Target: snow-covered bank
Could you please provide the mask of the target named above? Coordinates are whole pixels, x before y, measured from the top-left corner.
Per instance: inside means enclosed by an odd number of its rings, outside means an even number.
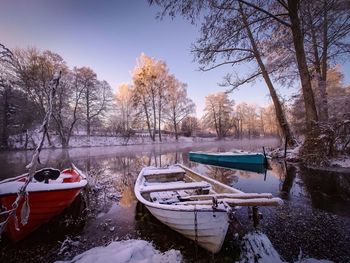
[[[239,263],[286,263],[278,253],[267,236],[263,233],[258,231],[249,233],[243,237],[242,244],[242,252],[241,257]],[[333,263],[332,261],[326,260],[320,260],[303,256],[301,251],[295,263]]]
[[[300,160],[299,156],[299,152],[301,145],[302,144],[300,144],[293,148],[287,148],[286,155],[286,161],[293,162],[299,162]],[[277,148],[277,149],[267,152],[267,154],[273,158],[284,158],[285,150],[281,148]]]
[[[174,142],[183,143],[210,142],[216,141],[215,137],[208,138],[190,137],[186,137],[180,136],[177,142],[174,136],[170,136],[164,135],[161,142],[157,137],[156,141],[152,141],[149,136],[138,136],[132,137],[128,140],[125,140],[125,138],[113,136],[91,136],[77,135],[71,137],[69,144],[69,148],[90,147],[120,146],[127,145],[144,145],[157,144],[176,143]],[[16,136],[11,136],[8,143],[10,149],[34,149],[39,142],[39,133],[34,132],[29,138],[26,145],[25,141],[20,135]],[[50,135],[51,146],[46,139],[43,148],[62,148],[62,145],[60,141],[59,136],[55,135]]]
[[[350,168],[350,156],[342,156],[332,160],[331,162],[331,166],[336,167]]]
[[[77,135],[72,137],[69,143],[69,148],[98,147],[120,146],[145,145],[160,145],[177,143],[178,144],[197,144],[195,143],[231,142],[235,141],[243,144],[248,143],[249,145],[255,142],[259,142],[258,144],[262,146],[268,147],[272,145],[277,146],[279,140],[273,137],[265,138],[239,139],[227,137],[218,141],[216,137],[205,138],[199,137],[188,137],[180,136],[177,142],[174,136],[163,135],[161,142],[157,137],[155,142],[148,136],[138,136],[132,137],[126,142],[124,138],[120,137],[106,136],[91,136]],[[19,136],[12,136],[9,140],[9,149],[18,150],[28,149],[26,150],[34,149],[39,141],[39,137],[37,133],[33,133],[26,146],[25,140]],[[57,135],[50,135],[51,146],[46,139],[43,148],[43,149],[62,148],[60,140]],[[248,149],[245,147],[240,147],[236,149]]]
[[[68,261],[56,261],[56,263],[67,263],[71,262],[78,263],[116,263],[114,262],[123,263],[151,263],[155,262],[164,263],[178,263],[182,262],[182,257],[181,253],[177,250],[172,249],[163,253],[162,253],[154,248],[151,243],[143,240],[132,240],[119,241],[115,241],[104,247],[96,247],[89,250],[79,255],[75,256],[72,260]]]
[[[350,168],[350,156],[343,155],[337,157],[333,159],[329,159],[329,165],[327,166],[320,166],[316,169],[323,170],[329,170],[336,171],[338,168],[341,173],[344,167],[345,168]],[[300,154],[299,152],[301,147],[301,143],[295,147],[287,149],[286,154],[285,160],[289,162],[298,162],[302,161],[300,158]],[[284,158],[284,149],[280,148],[275,149],[266,153],[273,158],[275,158],[279,159]],[[317,168],[313,166],[312,166],[309,167],[312,168]]]

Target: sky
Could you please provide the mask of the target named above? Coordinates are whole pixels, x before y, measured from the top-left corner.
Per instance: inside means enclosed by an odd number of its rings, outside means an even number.
[[[203,114],[205,96],[212,93],[227,90],[217,84],[222,82],[222,77],[233,70],[231,66],[221,67],[208,72],[199,71],[199,64],[193,61],[191,46],[199,36],[199,25],[193,25],[179,16],[175,19],[167,18],[157,21],[156,16],[160,9],[156,6],[150,6],[146,0],[59,0],[0,0],[0,42],[10,48],[17,48],[36,47],[42,50],[50,50],[57,53],[63,57],[70,67],[79,66],[88,66],[96,72],[100,80],[107,80],[115,91],[119,83],[126,82],[131,83],[131,73],[136,64],[136,60],[142,52],[149,56],[166,62],[170,70],[179,80],[188,84],[188,95],[197,104],[197,117]],[[267,87],[262,81],[257,81],[251,85],[247,85],[233,92],[230,96],[237,104],[241,102],[254,103],[264,107],[270,103]],[[287,97],[298,92],[296,88],[279,88],[281,95]],[[350,63],[346,63],[344,67],[346,83],[350,83]],[[250,69],[243,65],[237,69],[238,73],[248,72]]]

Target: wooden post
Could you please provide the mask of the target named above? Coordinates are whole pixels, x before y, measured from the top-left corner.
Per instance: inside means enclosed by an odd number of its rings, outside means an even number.
[[[264,146],[261,148],[263,148],[263,152],[265,160],[265,165],[267,166],[268,163],[266,154]]]
[[[253,206],[252,209],[253,224],[255,228],[259,225],[260,218],[258,210],[258,207],[257,206]]]

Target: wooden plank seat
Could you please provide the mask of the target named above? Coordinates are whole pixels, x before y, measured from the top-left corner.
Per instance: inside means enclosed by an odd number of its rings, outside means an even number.
[[[144,176],[148,183],[149,182],[158,182],[160,183],[172,181],[183,181],[183,180],[185,176],[185,171],[179,167],[175,168],[169,169],[157,169],[159,170],[151,169],[147,170],[144,172]]]
[[[150,193],[150,198],[152,202],[163,204],[173,204],[179,202],[180,202],[177,191],[167,191],[163,192],[154,192]]]
[[[168,169],[167,168],[161,169],[160,168],[154,169],[149,169],[143,172],[143,176],[145,177],[153,175],[163,175],[172,174],[176,174],[180,173],[181,174],[185,174],[185,172],[182,168],[178,167],[174,167],[176,168]]]
[[[209,188],[212,186],[208,183],[203,181],[199,182],[191,182],[187,183],[183,182],[173,182],[169,183],[153,184],[141,187],[140,190],[141,193],[162,192],[165,191],[188,190],[193,189],[198,189]]]

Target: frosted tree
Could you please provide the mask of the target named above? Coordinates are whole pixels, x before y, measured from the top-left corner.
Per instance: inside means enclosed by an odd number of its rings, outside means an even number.
[[[166,118],[174,129],[175,135],[176,140],[178,140],[178,136],[179,126],[181,122],[185,118],[194,113],[195,109],[195,105],[192,100],[187,97],[187,93],[186,84],[181,82],[172,75],[168,78],[167,84],[166,97],[166,101],[165,114]]]
[[[25,49],[18,49],[14,50],[14,64],[15,72],[18,78],[17,84],[20,90],[24,92],[29,100],[35,107],[38,114],[35,118],[38,119],[44,118],[47,111],[50,93],[50,83],[54,74],[58,70],[65,72],[68,70],[66,63],[61,56],[48,50],[44,51],[41,51],[35,48],[29,48]],[[50,133],[48,131],[46,134],[49,145],[51,145]]]
[[[77,72],[78,78],[78,85],[82,87],[83,91],[83,99],[82,103],[84,107],[83,112],[84,117],[86,125],[86,130],[87,136],[91,136],[91,128],[92,122],[103,115],[107,110],[112,100],[112,94],[110,85],[106,81],[102,81],[98,80],[95,72],[91,69],[87,67],[73,69]]]
[[[270,20],[266,15],[256,11],[254,8],[245,5],[239,1],[194,1],[190,3],[179,1],[153,1],[164,7],[163,15],[167,13],[173,15],[178,12],[191,19],[194,19],[202,8],[205,17],[205,21],[202,25],[201,32],[201,36],[197,41],[193,48],[194,53],[196,58],[201,65],[201,69],[205,71],[227,65],[235,66],[244,63],[254,67],[248,75],[236,74],[229,73],[225,78],[223,85],[230,86],[230,92],[245,84],[250,83],[261,77],[264,79],[275,107],[275,112],[283,137],[287,137],[290,144],[294,145],[294,140],[292,135],[277,92],[274,86],[270,76],[274,69],[266,66],[262,49],[266,42],[267,36],[260,33],[266,29],[266,25]]]
[[[230,100],[227,94],[228,93],[220,92],[219,93],[211,94],[205,97],[205,104],[204,115],[202,119],[203,126],[215,131],[219,139],[224,138],[234,126],[233,117],[234,119],[234,114],[233,110],[234,102]]]
[[[324,0],[320,1],[308,1],[302,2],[302,13],[305,18],[303,22],[308,54],[309,54],[308,59],[312,69],[313,77],[316,83],[315,93],[318,98],[318,112],[320,121],[328,121],[329,114],[328,113],[327,78],[327,72],[334,62],[346,59],[344,58],[350,54],[350,43],[348,38],[350,31],[350,6],[344,0]]]
[[[199,122],[197,118],[193,116],[186,116],[181,123],[181,131],[184,135],[189,137],[194,135],[199,128]]]
[[[115,115],[111,119],[111,123],[114,132],[124,138],[124,144],[128,144],[127,143],[133,133],[132,127],[135,123],[136,118],[135,113],[135,108],[133,104],[133,87],[129,84],[125,83],[121,83],[118,87],[118,89],[114,96],[114,103]]]
[[[146,125],[150,136],[153,141],[155,141],[156,133],[158,128],[159,137],[161,140],[160,130],[162,119],[162,114],[164,102],[164,92],[166,88],[165,82],[168,72],[165,62],[158,61],[143,54],[141,54],[134,69],[132,74],[134,90],[134,105],[139,108],[139,116],[143,116]]]
[[[32,102],[34,102],[41,117],[43,117],[47,110],[51,79],[57,69],[64,71],[68,69],[65,62],[61,56],[48,50],[44,51],[41,51],[35,48],[29,48],[27,49],[16,49],[14,52],[16,72],[19,77],[20,82],[19,84],[23,89]]]
[[[258,111],[259,107],[255,105],[251,105],[247,103],[241,103],[235,106],[235,115],[240,121],[240,126],[239,128],[241,135],[245,134],[250,138],[253,136],[258,136],[259,134],[262,130],[260,124]]]
[[[79,74],[76,69],[72,71],[71,70],[67,71],[63,74],[59,85],[56,91],[56,100],[53,109],[53,114],[52,116],[54,120],[56,129],[61,141],[62,147],[64,148],[69,147],[69,143],[72,135],[73,135],[73,130],[76,126],[77,122],[83,118],[81,113],[83,97],[84,87],[79,84]]]

